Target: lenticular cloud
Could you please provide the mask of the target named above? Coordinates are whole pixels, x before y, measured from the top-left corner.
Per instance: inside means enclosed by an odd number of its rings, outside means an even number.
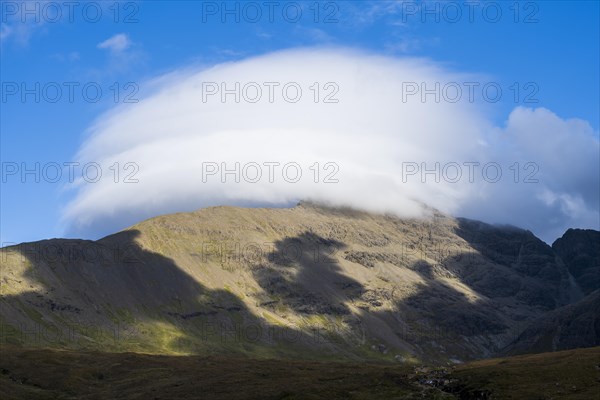
[[[494,222],[516,223],[548,236],[572,224],[595,226],[598,218],[598,192],[588,188],[598,184],[598,135],[584,121],[563,121],[548,110],[515,109],[503,128],[492,127],[478,103],[456,93],[422,96],[415,89],[453,82],[472,82],[482,78],[448,71],[427,60],[386,57],[349,50],[328,48],[285,51],[214,66],[173,72],[146,84],[153,89],[137,103],[122,105],[99,117],[77,155],[81,163],[96,162],[103,170],[102,179],[77,181],[75,197],[65,208],[64,219],[69,234],[95,237],[123,228],[142,219],[162,214],[216,205],[287,206],[304,199],[408,217],[427,216],[423,203],[451,214],[459,214]],[[531,174],[524,164],[535,161],[538,169],[531,183],[515,182],[513,169]],[[568,162],[572,173],[560,169],[560,162]],[[564,152],[568,160],[557,160],[557,152]]]

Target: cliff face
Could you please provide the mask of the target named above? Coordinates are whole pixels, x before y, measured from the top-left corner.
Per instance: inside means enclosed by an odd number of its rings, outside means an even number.
[[[581,289],[585,294],[589,294],[594,291],[600,288],[600,232],[593,230],[573,229],[569,229],[563,236],[555,241],[552,245],[553,250],[563,261]]]
[[[463,360],[497,355],[520,339],[530,322],[569,303],[571,264],[556,257],[556,251],[526,231],[512,227],[497,227],[462,219],[456,219],[435,213],[427,220],[407,220],[344,209],[333,209],[305,203],[292,209],[250,209],[218,207],[154,218],[98,241],[52,240],[25,244],[1,249],[1,341],[28,346],[164,353],[231,353],[257,356],[318,358]],[[566,347],[592,345],[598,333],[590,333],[576,343],[564,342]],[[582,321],[591,315],[582,311]]]
[[[537,305],[546,309],[552,309],[565,304],[569,302],[569,285],[568,274],[562,262],[558,260],[552,248],[536,237],[531,232],[510,226],[502,227],[491,226],[477,221],[459,219],[459,226],[458,235],[466,240],[486,258],[494,263],[505,266],[521,278],[520,284],[507,284],[501,280],[493,281],[494,275],[487,277],[485,286],[474,283],[478,289],[489,296],[494,297],[499,293],[514,296],[528,304]]]

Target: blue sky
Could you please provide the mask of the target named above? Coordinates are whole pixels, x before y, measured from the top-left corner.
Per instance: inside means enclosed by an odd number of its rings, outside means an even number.
[[[142,101],[149,92],[151,79],[181,69],[206,67],[216,64],[298,47],[350,48],[391,57],[416,57],[431,60],[449,71],[478,75],[497,83],[504,89],[502,99],[496,103],[485,105],[485,114],[494,125],[502,126],[515,106],[545,107],[563,119],[577,118],[588,122],[597,138],[599,128],[600,14],[599,1],[498,2],[483,2],[474,8],[472,20],[466,2],[368,2],[350,1],[328,2],[282,2],[275,8],[272,22],[264,2],[228,2],[227,7],[239,10],[238,21],[235,14],[221,15],[223,2],[179,1],[146,1],[142,2],[86,2],[82,2],[71,12],[60,2],[2,2],[1,55],[2,100],[1,105],[1,156],[3,167],[0,213],[0,234],[3,245],[69,235],[61,220],[65,207],[77,194],[77,190],[68,189],[64,177],[57,182],[35,181],[35,175],[7,175],[6,167],[15,166],[72,162],[86,139],[86,131],[101,114],[115,106],[115,89],[119,90],[118,104],[127,97]],[[97,102],[86,101],[80,87],[102,88],[102,94]],[[49,88],[46,97],[42,91],[22,97],[22,85],[35,91],[36,86]],[[62,88],[61,98],[53,104],[53,84]],[[73,101],[68,100],[68,82],[75,84]],[[516,81],[520,94],[516,100],[510,88]],[[255,19],[255,5],[263,15]],[[303,14],[294,21],[299,5]],[[99,9],[102,15],[94,22],[94,15]],[[54,19],[57,9],[63,15]],[[288,17],[281,14],[286,6]]]

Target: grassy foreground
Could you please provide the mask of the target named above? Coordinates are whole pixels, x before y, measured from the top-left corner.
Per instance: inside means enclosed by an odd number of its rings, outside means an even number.
[[[452,372],[451,377],[457,380],[461,395],[468,399],[473,398],[471,394],[480,393],[489,393],[493,399],[565,399],[600,400],[600,347],[579,349],[556,352],[477,361],[459,366]]]
[[[600,347],[480,361],[453,367],[428,367],[397,364],[369,364],[280,360],[265,360],[193,356],[164,356],[128,353],[79,352],[2,347],[0,361],[0,398],[7,399],[418,399],[600,399]]]

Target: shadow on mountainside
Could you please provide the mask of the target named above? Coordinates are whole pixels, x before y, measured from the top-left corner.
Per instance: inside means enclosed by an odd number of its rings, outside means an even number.
[[[463,360],[483,357],[492,355],[497,350],[492,337],[507,332],[510,328],[500,308],[485,297],[471,297],[459,290],[454,285],[443,279],[452,277],[442,266],[451,260],[445,259],[439,264],[433,265],[424,260],[416,261],[411,267],[423,280],[416,285],[416,291],[395,301],[395,308],[405,323],[406,328],[401,333],[405,341],[417,346],[431,359],[446,357]],[[379,317],[383,319],[390,319],[386,312],[380,312]],[[470,256],[465,254],[458,254],[457,258]]]
[[[337,260],[334,256],[337,252],[345,248],[345,244],[332,239],[326,239],[312,232],[305,232],[294,237],[289,237],[276,242],[274,251],[267,255],[267,263],[253,269],[254,278],[269,296],[273,299],[269,305],[275,306],[282,304],[300,314],[313,315],[349,315],[350,311],[345,303],[347,299],[359,295],[364,289],[360,283],[342,273]],[[341,292],[347,293],[347,298],[336,296]]]

